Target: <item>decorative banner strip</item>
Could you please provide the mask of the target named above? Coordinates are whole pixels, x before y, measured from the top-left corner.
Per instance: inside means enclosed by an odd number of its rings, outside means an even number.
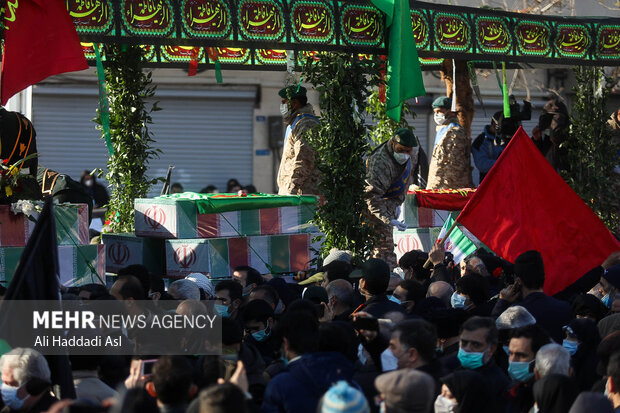
[[[456,211],[463,209],[466,204],[473,195],[476,189],[464,188],[465,189],[427,190],[417,190],[414,192],[410,192],[407,194],[415,194],[418,206],[426,208],[431,208],[439,210]]]
[[[109,111],[109,107],[105,82],[105,74],[102,63],[97,44],[93,44],[93,48],[96,58],[98,82],[99,98],[99,112],[101,120],[101,125],[105,140],[110,156],[114,156],[114,149],[111,141]]]

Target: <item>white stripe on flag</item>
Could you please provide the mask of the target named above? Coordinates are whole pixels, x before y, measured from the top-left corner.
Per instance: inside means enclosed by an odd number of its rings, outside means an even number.
[[[289,206],[287,207],[280,207],[280,224],[281,228],[279,233],[284,234],[296,233],[299,232],[299,206]]]
[[[456,226],[447,238],[444,244],[445,251],[450,252],[453,254],[455,264],[457,264],[464,258],[476,250],[475,244]],[[443,239],[447,231],[452,225],[455,222],[451,215],[446,221],[441,230],[438,238]]]
[[[236,211],[230,211],[218,214],[220,215],[218,220],[219,230],[218,237],[229,237],[238,236],[239,223],[238,221],[239,213]]]
[[[271,259],[270,254],[270,242],[271,236],[254,236],[247,238],[250,260],[249,265],[258,270],[262,274],[270,273],[271,272],[266,266],[263,260],[267,263],[270,263]]]

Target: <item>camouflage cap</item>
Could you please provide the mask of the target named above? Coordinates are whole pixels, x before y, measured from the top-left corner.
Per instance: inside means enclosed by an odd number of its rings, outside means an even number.
[[[302,97],[306,97],[306,92],[307,92],[306,88],[300,86],[300,87],[293,85],[294,86],[289,86],[279,90],[278,94],[281,98],[290,99],[288,98],[293,99]]]
[[[395,142],[407,147],[417,147],[417,140],[414,134],[410,129],[405,128],[401,128],[396,130],[393,138]]]
[[[446,96],[441,96],[434,100],[432,104],[432,109],[439,108],[451,109],[452,103],[452,99]]]

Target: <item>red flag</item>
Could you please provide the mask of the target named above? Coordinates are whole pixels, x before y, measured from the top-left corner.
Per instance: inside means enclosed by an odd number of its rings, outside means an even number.
[[[574,282],[584,274],[604,261],[609,254],[620,249],[620,245],[603,223],[583,201],[554,170],[523,130],[519,129],[463,210],[457,220],[492,250],[505,259],[512,262],[522,253],[528,250],[538,250],[543,256],[546,276],[544,290],[549,296],[559,292]]]
[[[87,69],[88,65],[83,53],[74,25],[63,0],[22,0],[16,1],[8,0],[6,4],[5,18],[4,22],[6,27],[4,32],[5,44],[2,62],[1,89],[1,102],[4,106],[9,98],[31,85],[35,84],[49,76],[61,73]]]

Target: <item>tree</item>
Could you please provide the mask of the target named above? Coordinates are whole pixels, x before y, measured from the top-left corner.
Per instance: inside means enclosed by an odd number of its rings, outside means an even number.
[[[620,236],[620,194],[618,177],[613,170],[618,161],[617,156],[619,148],[618,143],[612,140],[612,133],[607,124],[609,114],[606,109],[606,104],[612,84],[610,78],[606,77],[601,68],[579,67],[574,69],[577,85],[574,89],[576,96],[572,107],[570,137],[565,143],[567,152],[568,164],[568,169],[561,174],[567,182],[580,196],[612,231]]]
[[[146,197],[150,187],[160,179],[147,179],[148,162],[158,155],[159,150],[153,148],[154,140],[147,126],[152,123],[151,112],[159,110],[156,102],[147,109],[147,100],[154,96],[156,87],[152,85],[151,72],[143,73],[142,66],[144,51],[140,46],[106,45],[105,53],[107,58],[105,70],[110,116],[110,136],[114,152],[108,160],[106,177],[110,185],[111,195],[108,207],[111,222],[110,227],[113,232],[132,232],[134,228],[134,199]],[[98,110],[97,124],[101,124],[101,118]]]
[[[379,79],[376,62],[360,60],[358,56],[341,53],[318,53],[314,58],[308,59],[304,67],[303,76],[319,92],[321,108],[320,126],[315,129],[309,138],[309,142],[316,152],[315,163],[322,176],[318,186],[325,200],[316,212],[315,220],[322,234],[322,252],[328,251],[333,248],[351,250],[358,259],[365,258],[372,249],[375,240],[370,227],[364,223],[363,213],[367,209],[364,195],[366,171],[364,160],[370,149],[363,115],[372,87],[378,85]]]

